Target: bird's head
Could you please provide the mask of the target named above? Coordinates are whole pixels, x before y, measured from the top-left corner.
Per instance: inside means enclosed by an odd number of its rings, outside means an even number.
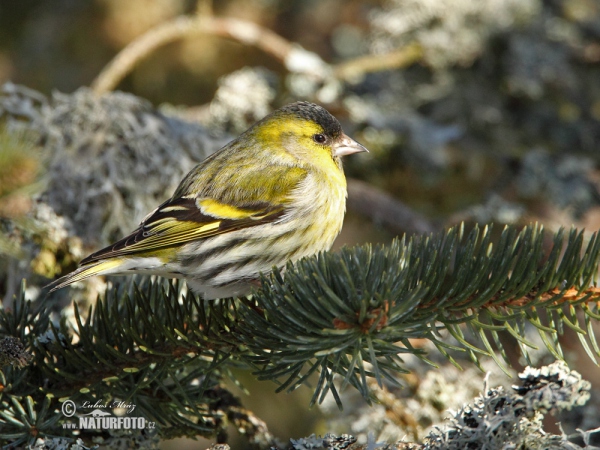
[[[341,126],[337,119],[321,106],[312,103],[300,101],[287,105],[269,115],[255,125],[251,131],[262,145],[267,145],[273,150],[282,150],[305,163],[325,170],[333,164],[341,170],[341,157],[355,153],[366,152],[366,148],[343,133]]]

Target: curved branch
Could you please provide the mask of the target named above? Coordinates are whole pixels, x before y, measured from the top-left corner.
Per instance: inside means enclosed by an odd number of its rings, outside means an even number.
[[[232,18],[219,18],[207,15],[197,15],[195,16],[182,16],[160,25],[148,31],[134,40],[118,53],[105,67],[91,84],[92,91],[97,95],[101,95],[114,89],[125,76],[146,56],[161,46],[185,37],[200,34],[208,34],[233,40],[246,45],[257,47],[280,61],[291,71],[310,71],[320,75],[330,74],[343,81],[355,80],[367,73],[404,67],[413,63],[421,58],[423,52],[417,43],[384,55],[368,55],[333,66],[329,65],[318,56],[287,40],[270,30],[251,22]]]
[[[92,91],[97,95],[101,95],[114,89],[118,84],[144,57],[161,46],[190,35],[199,34],[209,34],[231,39],[247,45],[254,46],[272,55],[277,59],[284,61],[294,49],[294,45],[270,30],[250,22],[231,18],[217,18],[210,16],[182,16],[153,28],[130,43],[104,68],[91,85]]]

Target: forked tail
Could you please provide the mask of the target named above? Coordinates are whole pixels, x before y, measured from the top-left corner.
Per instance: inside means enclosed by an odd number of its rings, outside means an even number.
[[[49,293],[57,290],[79,281],[89,278],[93,276],[111,274],[119,272],[118,268],[123,264],[123,259],[119,258],[115,258],[94,263],[83,266],[45,286],[51,288]]]

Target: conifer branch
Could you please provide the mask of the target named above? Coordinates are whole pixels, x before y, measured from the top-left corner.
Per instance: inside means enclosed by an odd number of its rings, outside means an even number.
[[[232,364],[251,367],[258,378],[277,382],[279,391],[294,389],[316,378],[312,403],[321,402],[329,392],[341,407],[339,390],[350,384],[369,400],[371,381],[397,383],[397,373],[409,372],[401,356],[414,355],[428,362],[426,351],[411,344],[413,338],[428,339],[455,365],[451,351],[464,350],[476,364],[483,357],[490,357],[503,367],[500,333],[514,340],[527,358],[527,348],[534,348],[525,325],[532,325],[554,356],[562,357],[559,337],[567,327],[576,332],[592,361],[600,355],[599,347],[591,325],[600,318],[600,292],[596,285],[600,254],[600,240],[595,232],[586,242],[582,231],[557,232],[550,250],[546,250],[543,228],[534,224],[520,231],[507,226],[494,243],[491,228],[474,228],[466,237],[462,227],[454,227],[442,235],[396,240],[389,246],[361,246],[334,253],[323,253],[287,266],[285,276],[278,269],[262,279],[262,288],[247,299],[205,302],[176,284],[144,281],[112,289],[85,314],[75,308],[75,325],[52,323],[47,305],[35,307],[24,299],[25,286],[12,311],[0,310],[0,337],[19,339],[34,359],[25,369],[6,365],[1,371],[0,432],[20,437],[20,443],[29,442],[39,434],[56,434],[61,402],[69,399],[76,402],[121,399],[135,404],[145,419],[156,421],[161,436],[199,435],[216,436],[223,432],[226,418],[237,420],[241,405],[219,385]],[[270,435],[259,426],[257,439],[264,441]],[[248,419],[249,429],[260,420]]]

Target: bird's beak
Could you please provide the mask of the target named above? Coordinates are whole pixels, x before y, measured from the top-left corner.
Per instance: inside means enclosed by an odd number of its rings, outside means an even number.
[[[368,150],[362,145],[357,142],[346,135],[342,134],[333,145],[333,150],[336,157],[349,155],[351,154],[363,152],[368,152]]]

